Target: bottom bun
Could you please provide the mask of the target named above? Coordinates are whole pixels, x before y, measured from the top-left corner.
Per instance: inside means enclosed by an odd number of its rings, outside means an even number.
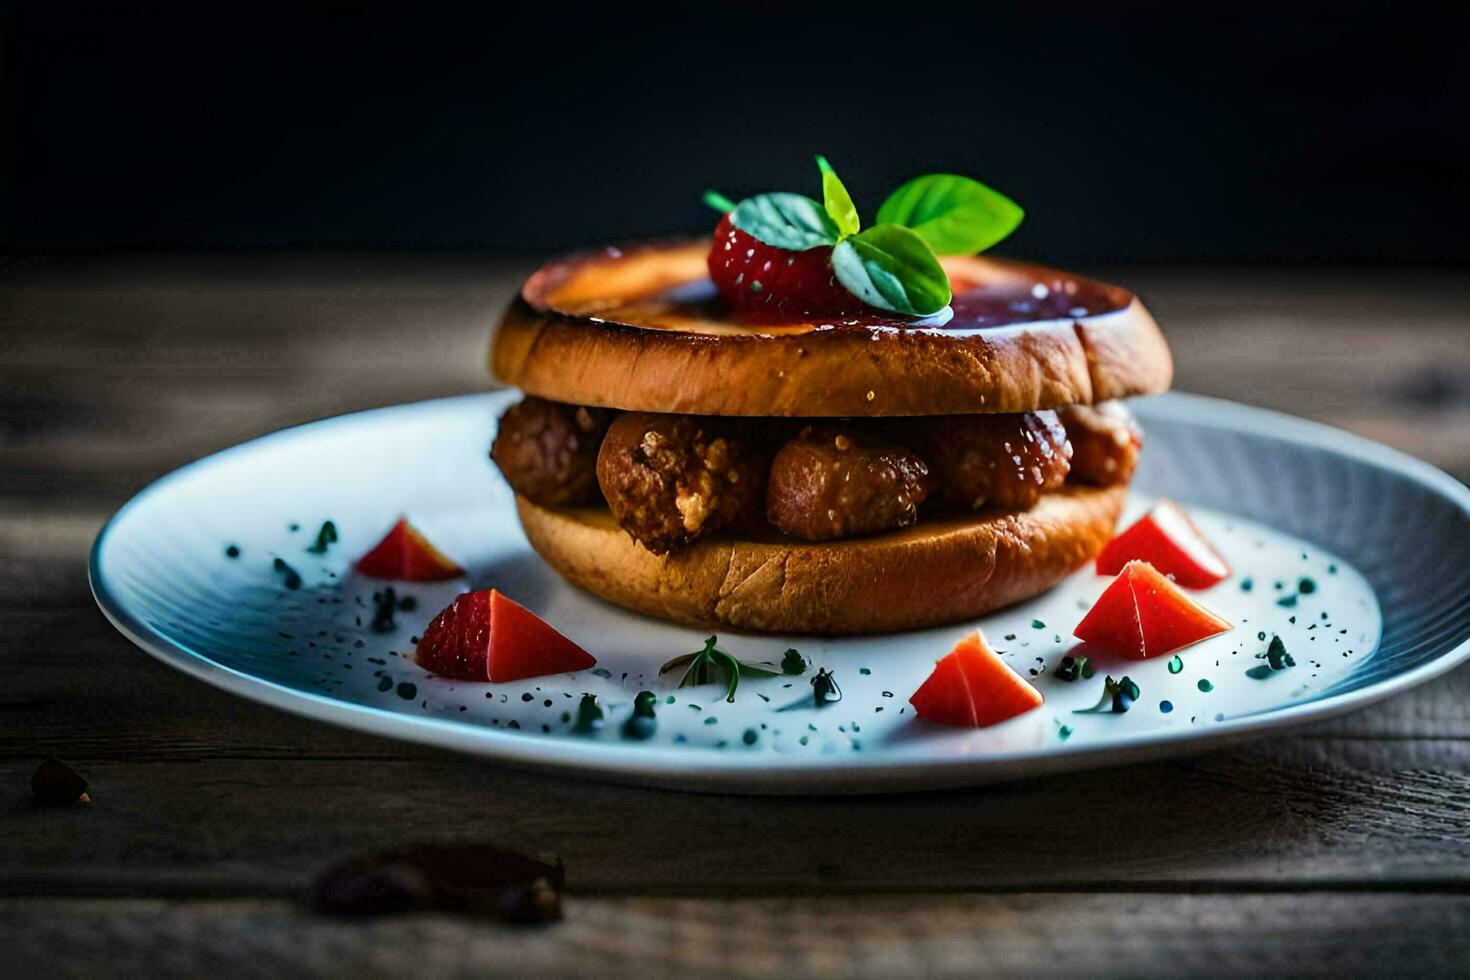
[[[814,544],[781,537],[703,540],[664,557],[651,553],[622,530],[605,508],[563,510],[544,508],[518,496],[519,516],[531,545],[562,577],[604,599],[637,612],[680,623],[782,633],[861,634],[921,628],[970,619],[1039,594],[1096,556],[1112,535],[1127,488],[1070,486],[1044,496],[1030,510],[930,516],[914,527],[869,537]]]

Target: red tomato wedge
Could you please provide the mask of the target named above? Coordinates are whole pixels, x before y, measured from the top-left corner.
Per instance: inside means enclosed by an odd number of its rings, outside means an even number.
[[[535,615],[494,589],[461,594],[430,623],[418,645],[415,660],[421,666],[437,674],[465,680],[503,682],[551,674],[577,671],[594,666],[597,660]]]
[[[938,661],[931,675],[909,699],[920,718],[954,727],[976,728],[989,726],[1032,710],[1043,703],[1043,696],[1015,672],[990,647],[978,631],[960,640],[951,652]]]
[[[427,582],[451,579],[463,574],[462,569],[439,551],[415,528],[405,519],[400,519],[383,539],[356,563],[356,571],[373,578],[390,580]]]
[[[1165,500],[1159,502],[1147,515],[1113,538],[1098,556],[1095,564],[1099,574],[1118,574],[1129,561],[1141,559],[1186,588],[1204,589],[1230,576],[1230,567],[1182,509],[1172,502]]]
[[[1233,628],[1232,624],[1217,616],[1194,600],[1147,562],[1130,560],[1074,630],[1076,637],[1105,651],[1138,660],[1164,655]]]

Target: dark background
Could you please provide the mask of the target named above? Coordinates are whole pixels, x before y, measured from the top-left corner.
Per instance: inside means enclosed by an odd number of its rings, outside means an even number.
[[[656,13],[609,4],[587,9],[549,4],[451,14],[419,5],[359,4],[110,7],[43,3],[5,5],[1,244],[11,250],[355,244],[547,250],[602,240],[707,228],[712,218],[697,202],[706,185],[737,195],[767,189],[817,190],[812,152],[831,158],[869,217],[888,188],[921,171],[952,170],[980,177],[1023,203],[1030,217],[1004,251],[1065,261],[1260,260],[1454,262],[1470,259],[1469,4],[974,4],[947,10],[906,2],[880,6],[725,2]]]

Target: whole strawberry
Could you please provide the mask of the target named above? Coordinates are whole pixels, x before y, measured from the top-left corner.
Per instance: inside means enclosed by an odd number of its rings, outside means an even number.
[[[931,175],[908,181],[885,200],[872,227],[863,229],[851,196],[825,158],[815,158],[822,176],[822,202],[788,191],[760,194],[735,203],[711,190],[704,201],[722,213],[707,260],[711,279],[724,303],[737,318],[760,321],[840,317],[878,310],[923,319],[926,325],[946,322],[950,315],[951,284],[936,255],[962,255],[980,251],[1003,239],[1020,222],[1023,212],[1012,201],[976,181],[953,175]]]
[[[862,307],[862,303],[836,280],[831,264],[832,246],[818,246],[802,251],[794,251],[767,244],[735,227],[728,213],[719,221],[708,257],[710,275],[722,299],[736,316],[750,320],[768,320],[846,315]]]

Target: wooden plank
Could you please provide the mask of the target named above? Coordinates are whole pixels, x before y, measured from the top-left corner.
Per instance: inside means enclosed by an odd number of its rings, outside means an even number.
[[[986,974],[1139,976],[1218,975],[1455,975],[1470,961],[1470,896],[1351,893],[1208,895],[1059,894],[863,896],[739,899],[576,898],[566,901],[564,922],[547,928],[520,929],[482,920],[435,914],[351,922],[309,917],[290,901],[0,901],[0,946],[12,951],[9,965],[21,975],[287,975],[675,975],[817,976],[974,975],[981,963]]]
[[[179,758],[159,765],[143,747],[123,759],[77,763],[91,785],[92,805],[58,810],[31,805],[25,785],[35,760],[0,760],[6,847],[0,850],[0,879],[13,894],[88,892],[98,883],[151,895],[156,875],[174,869],[208,869],[212,875],[301,886],[326,861],[407,841],[477,839],[557,852],[567,861],[569,887],[582,892],[707,894],[936,889],[942,890],[1273,887],[1284,881],[1313,886],[1361,887],[1369,883],[1470,888],[1470,745],[1464,740],[1278,740],[1176,763],[1133,766],[956,792],[865,798],[746,798],[672,793],[528,773],[440,753],[419,752],[419,758]]]

